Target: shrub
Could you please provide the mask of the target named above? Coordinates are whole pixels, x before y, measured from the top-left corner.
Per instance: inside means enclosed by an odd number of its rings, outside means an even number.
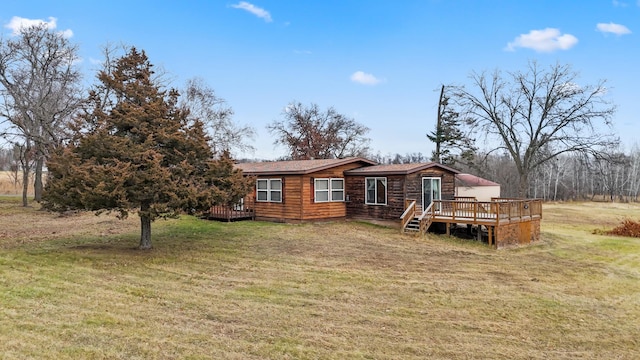
[[[605,234],[640,238],[640,222],[629,219],[624,219],[622,223],[613,229],[605,232]]]

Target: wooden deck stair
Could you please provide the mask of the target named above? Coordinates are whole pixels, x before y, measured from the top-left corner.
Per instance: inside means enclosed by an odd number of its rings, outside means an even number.
[[[420,232],[420,221],[419,217],[415,216],[405,225],[404,231],[406,233],[416,233]]]
[[[433,216],[432,205],[430,205],[424,212],[419,204],[418,206],[414,200],[408,206],[401,218],[402,220],[402,233],[425,234],[433,221]]]

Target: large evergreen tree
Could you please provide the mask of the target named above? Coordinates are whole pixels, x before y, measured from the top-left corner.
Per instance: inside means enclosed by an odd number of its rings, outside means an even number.
[[[111,71],[103,71],[98,74],[99,84],[90,94],[87,109],[74,123],[71,140],[54,152],[48,164],[49,175],[44,196],[44,206],[50,210],[63,211],[75,209],[97,211],[116,211],[123,218],[136,209],[141,220],[140,249],[151,249],[151,222],[156,219],[177,216],[180,212],[206,209],[215,203],[237,201],[245,195],[249,188],[236,171],[228,169],[229,158],[214,162],[202,121],[188,118],[188,111],[178,106],[178,93],[173,90],[164,90],[152,80],[152,66],[145,53],[132,48],[127,55],[115,61]],[[223,176],[241,182],[240,189],[229,195],[227,190],[232,187],[224,181]]]

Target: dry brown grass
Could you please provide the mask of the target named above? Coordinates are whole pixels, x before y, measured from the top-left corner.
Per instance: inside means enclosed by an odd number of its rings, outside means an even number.
[[[9,171],[0,171],[0,195],[21,195],[22,191],[21,172],[18,176],[17,182],[13,172]],[[33,186],[30,186],[28,193],[29,195],[33,195]],[[30,185],[32,182],[30,180]]]
[[[59,230],[54,235],[42,231],[37,237],[7,229],[0,239],[0,351],[4,358],[105,358],[346,359],[582,359],[586,358],[633,359],[640,357],[638,338],[640,331],[640,240],[593,235],[593,229],[611,227],[624,214],[640,215],[640,207],[631,205],[546,204],[541,243],[525,248],[496,251],[474,242],[440,237],[414,238],[400,235],[397,230],[356,222],[292,225],[255,222],[215,223],[190,218],[154,224],[154,250],[147,252],[131,250],[137,244],[137,219],[121,224],[110,218],[83,214],[65,219],[32,209],[9,208],[1,211],[2,223],[47,223]]]

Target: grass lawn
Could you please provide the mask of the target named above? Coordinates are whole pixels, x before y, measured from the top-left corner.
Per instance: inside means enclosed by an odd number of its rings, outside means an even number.
[[[517,249],[495,250],[473,241],[430,235],[425,238],[400,235],[398,230],[357,222],[345,222],[293,225],[256,222],[218,223],[190,218],[157,222],[152,225],[154,250],[146,252],[135,250],[139,234],[137,216],[121,222],[108,215],[77,214],[61,217],[32,208],[22,209],[16,199],[0,198],[0,358],[5,359],[319,359],[640,359],[640,239],[595,235],[592,231],[612,228],[625,218],[640,219],[639,204],[543,204],[542,240],[534,245]]]

